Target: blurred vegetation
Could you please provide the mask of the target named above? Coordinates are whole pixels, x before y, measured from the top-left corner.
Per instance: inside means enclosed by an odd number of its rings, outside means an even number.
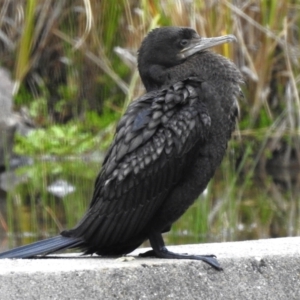
[[[280,228],[284,215],[300,215],[299,198],[285,205],[264,198],[264,194],[255,192],[257,203],[246,194],[250,188],[253,192],[258,185],[253,175],[257,169],[268,183],[263,192],[270,196],[275,188],[266,171],[275,167],[295,167],[300,165],[300,107],[299,90],[300,80],[299,55],[300,3],[290,0],[183,1],[163,0],[104,0],[100,1],[82,0],[67,1],[43,0],[12,1],[0,0],[1,7],[0,20],[0,64],[11,71],[15,80],[15,111],[25,106],[38,129],[27,137],[19,137],[15,148],[19,153],[34,156],[49,154],[59,156],[88,153],[100,148],[104,150],[112,138],[115,123],[130,102],[144,91],[136,67],[136,53],[143,38],[151,28],[170,25],[194,27],[201,36],[213,36],[233,34],[239,39],[237,44],[223,45],[213,50],[233,60],[239,67],[245,78],[244,94],[246,99],[240,102],[241,116],[238,129],[235,133],[217,178],[210,185],[205,196],[190,209],[191,214],[185,220],[192,220],[196,231],[215,233],[225,230],[236,232],[237,224],[245,222],[251,224],[264,223],[273,236],[299,233],[288,229],[281,234],[273,228]],[[216,194],[216,185],[224,192],[221,201]],[[239,237],[225,234],[221,239],[239,239]],[[279,180],[281,186],[289,186],[285,180]],[[293,176],[288,182],[299,182]],[[299,228],[299,224],[293,224],[294,228]],[[259,222],[254,218],[259,215]],[[256,238],[261,236],[253,234]]]

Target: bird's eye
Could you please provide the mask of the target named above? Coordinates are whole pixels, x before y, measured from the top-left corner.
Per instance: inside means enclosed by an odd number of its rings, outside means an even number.
[[[188,42],[188,40],[186,39],[184,39],[180,41],[180,45],[183,47],[187,46]]]

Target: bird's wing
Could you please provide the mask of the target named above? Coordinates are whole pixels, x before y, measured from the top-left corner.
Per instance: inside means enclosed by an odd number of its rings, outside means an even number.
[[[104,161],[101,172],[96,180],[93,198],[89,209],[79,224],[73,230],[76,236],[94,242],[96,247],[113,244],[134,236],[143,228],[162,204],[167,195],[180,180],[186,165],[190,163],[196,150],[195,144],[204,143],[210,127],[210,117],[205,105],[196,89],[195,84],[200,87],[202,83],[186,80],[177,83],[163,90],[148,93],[132,103],[118,124],[115,137]]]

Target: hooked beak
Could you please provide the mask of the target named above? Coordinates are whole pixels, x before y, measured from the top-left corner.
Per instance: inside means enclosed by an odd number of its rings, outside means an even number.
[[[236,42],[237,40],[235,36],[233,35],[226,35],[224,36],[223,36],[208,38],[201,37],[192,39],[191,43],[190,44],[187,48],[182,49],[179,54],[179,59],[184,59],[196,53],[212,47],[226,43]]]

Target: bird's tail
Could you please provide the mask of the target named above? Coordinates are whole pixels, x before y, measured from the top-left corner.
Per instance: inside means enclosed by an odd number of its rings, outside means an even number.
[[[60,235],[55,237],[36,242],[28,245],[23,246],[1,253],[0,254],[0,259],[5,258],[29,258],[33,257],[37,255],[44,255],[59,251],[60,250],[79,247],[83,245],[83,241],[79,238],[65,237]]]

